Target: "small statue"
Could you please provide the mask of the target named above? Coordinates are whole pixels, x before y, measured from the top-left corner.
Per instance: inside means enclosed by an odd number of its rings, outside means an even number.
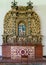
[[[28,4],[28,6],[32,6],[33,3],[30,1],[26,4]]]
[[[16,7],[15,6],[17,5],[17,1],[16,3],[15,0],[14,1],[13,3],[12,1],[12,6]]]
[[[33,8],[32,4],[34,4],[30,1],[28,2],[27,3],[29,8],[32,9]]]

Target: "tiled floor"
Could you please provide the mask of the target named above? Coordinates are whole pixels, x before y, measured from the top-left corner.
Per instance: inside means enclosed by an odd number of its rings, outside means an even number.
[[[46,65],[46,58],[40,59],[29,60],[31,61],[29,62],[18,62],[20,63],[16,62],[16,60],[6,59],[4,59],[0,58],[0,65]],[[17,61],[18,61],[19,60],[17,60]]]
[[[5,63],[3,64],[4,63],[0,64],[1,65],[46,65],[46,63],[27,63],[29,64],[23,63]]]

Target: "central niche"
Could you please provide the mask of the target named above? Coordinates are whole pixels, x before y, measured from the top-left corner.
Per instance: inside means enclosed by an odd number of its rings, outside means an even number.
[[[18,35],[21,36],[25,36],[26,31],[26,27],[24,23],[22,22],[21,21],[18,25]]]

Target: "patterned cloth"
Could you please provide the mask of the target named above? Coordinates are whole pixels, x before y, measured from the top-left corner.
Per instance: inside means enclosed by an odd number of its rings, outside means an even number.
[[[11,59],[21,58],[22,55],[25,55],[31,57],[29,58],[34,58],[35,56],[35,48],[31,46],[32,47],[28,46],[23,46],[25,47],[21,46],[11,46]]]

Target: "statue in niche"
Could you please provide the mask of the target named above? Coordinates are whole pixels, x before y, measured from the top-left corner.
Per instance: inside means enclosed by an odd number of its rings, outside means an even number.
[[[19,37],[20,36],[25,36],[25,34],[26,28],[24,23],[19,23],[18,28]]]

